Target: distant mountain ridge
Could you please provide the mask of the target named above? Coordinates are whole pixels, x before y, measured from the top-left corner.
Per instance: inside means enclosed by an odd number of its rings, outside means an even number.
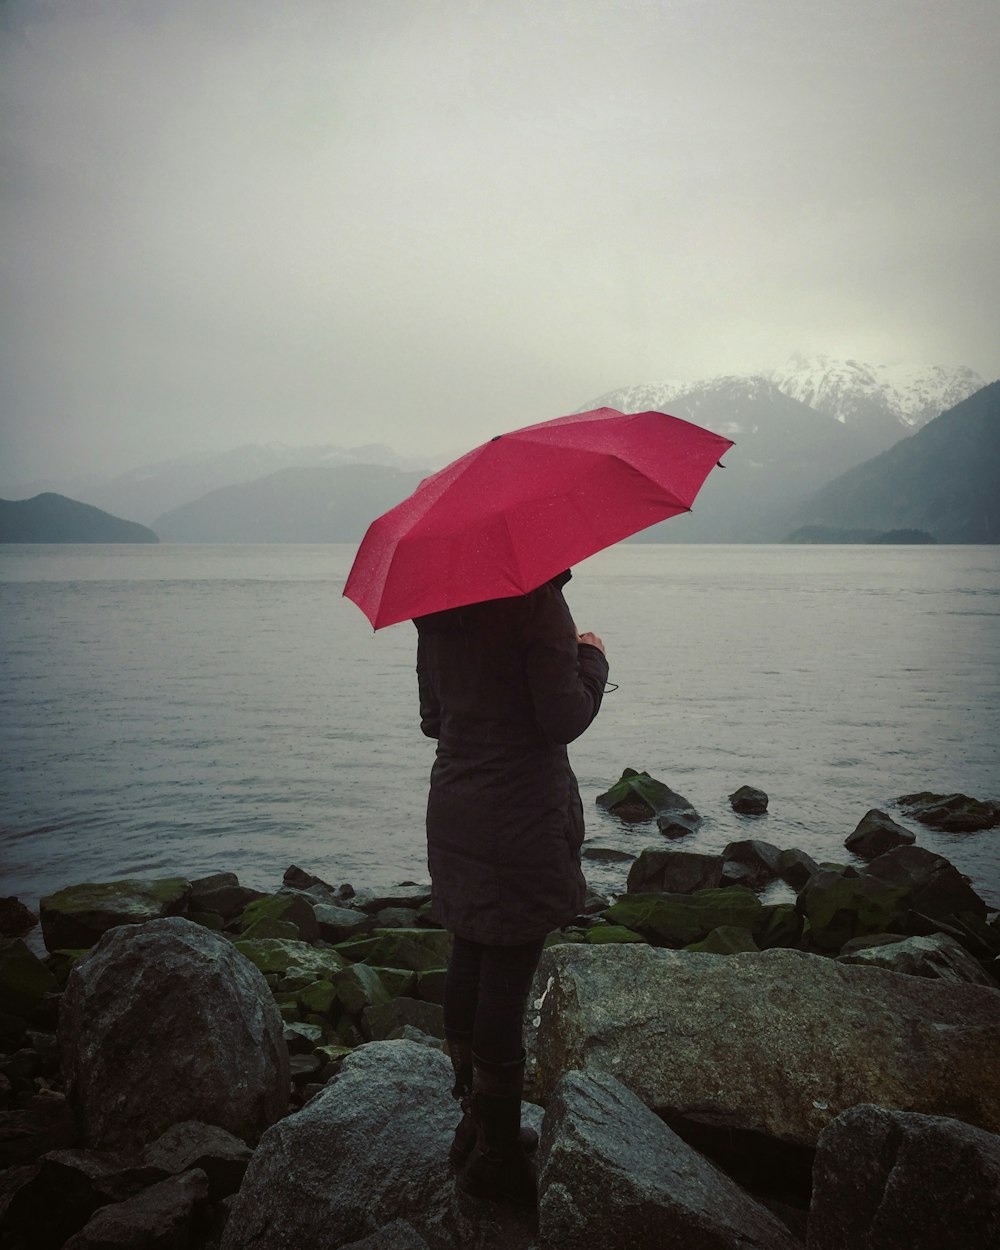
[[[137,523],[119,518],[95,507],[53,492],[46,492],[26,500],[0,500],[0,543],[156,543],[160,540],[153,531]]]
[[[796,511],[789,527],[819,526],[831,529],[925,530],[939,543],[1000,543],[1000,382],[993,382],[928,423],[914,435],[829,482]]]

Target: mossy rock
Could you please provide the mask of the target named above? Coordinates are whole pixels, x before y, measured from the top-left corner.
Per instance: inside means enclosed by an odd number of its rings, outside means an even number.
[[[292,922],[264,916],[258,919],[242,930],[242,937],[247,940],[260,939],[278,939],[301,940],[300,929]]]
[[[372,936],[373,945],[364,957],[364,961],[372,965],[412,969],[417,972],[446,965],[450,953],[451,939],[447,931],[425,928],[374,929]],[[342,943],[336,950],[343,951]]]
[[[601,923],[590,928],[584,936],[584,942],[591,944],[610,944],[645,943],[646,939],[639,933],[622,925],[616,924]]]
[[[256,899],[245,907],[240,918],[240,927],[245,937],[294,937],[310,943],[319,941],[319,925],[313,908],[309,902],[300,895],[279,893]],[[292,933],[264,932],[267,923],[291,925]]]
[[[68,950],[57,950],[49,953],[44,962],[54,975],[60,989],[64,988],[70,973],[78,961],[89,953],[89,949],[70,949]]]
[[[685,949],[689,951],[724,955],[759,951],[751,935],[746,929],[732,926],[719,926],[711,931],[702,941],[688,945]]]
[[[803,935],[803,918],[795,903],[782,903],[777,904],[764,905],[760,916],[753,928],[753,936],[759,949],[786,948],[795,948]]]
[[[0,1011],[15,1016],[33,1012],[43,1001],[46,994],[56,992],[59,986],[53,971],[33,953],[27,945],[19,938],[0,939]]]
[[[191,881],[175,876],[155,879],[128,879],[104,883],[84,883],[61,890],[40,900],[40,913],[43,937],[47,950],[91,948],[109,928],[130,924],[140,924],[151,920],[184,913],[192,890]]]
[[[351,964],[333,976],[332,985],[337,999],[343,1008],[352,1016],[360,1016],[366,1007],[390,1001],[391,996],[375,968],[363,963]]]
[[[378,1004],[365,1009],[363,1014],[362,1029],[371,1041],[390,1037],[395,1031],[408,1024],[432,1037],[439,1039],[444,1039],[444,1025],[443,1010],[440,1005],[406,997],[400,997],[383,1004]]]
[[[376,972],[390,997],[413,996],[416,986],[417,973],[412,970],[375,965],[371,965],[372,971]]]
[[[808,922],[807,936],[810,943],[823,951],[839,952],[846,942],[858,936],[897,931],[904,932],[910,891],[906,886],[891,886],[867,874],[849,876],[827,869],[821,869],[810,878],[799,895],[796,906]]]
[[[256,939],[241,939],[234,940],[233,946],[265,974],[273,972],[287,974],[292,968],[313,972],[316,977],[331,978],[333,974],[346,966],[347,962],[336,949],[315,947],[300,940],[260,938]]]
[[[211,911],[193,911],[189,910],[187,913],[187,918],[203,927],[216,932],[222,932],[224,928],[224,921],[223,916],[219,913]]]
[[[417,973],[416,997],[424,1001],[443,1005],[447,971],[444,967],[435,969],[428,969]]]
[[[584,931],[576,930],[554,930],[545,937],[544,942],[544,949],[563,944],[575,944],[582,943],[585,939]]]
[[[606,792],[596,798],[597,805],[627,821],[637,821],[650,820],[664,812],[682,813],[696,823],[699,817],[688,800],[663,783],[651,777],[648,773],[626,768],[618,781]]]
[[[625,896],[604,913],[607,920],[638,932],[653,943],[678,948],[700,941],[719,926],[733,926],[752,931],[760,916],[763,906],[753,892],[740,885],[723,888],[700,890],[690,894],[654,893]]]
[[[331,980],[319,979],[295,993],[296,998],[304,1015],[317,1016],[323,1018],[329,1017],[338,997],[337,990]]]

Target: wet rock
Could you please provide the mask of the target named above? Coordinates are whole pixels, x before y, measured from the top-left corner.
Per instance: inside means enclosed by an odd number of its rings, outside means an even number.
[[[800,943],[804,928],[804,920],[794,903],[765,904],[752,930],[754,939],[760,949],[785,948],[796,948]]]
[[[192,1233],[207,1220],[208,1182],[204,1172],[194,1170],[183,1175],[163,1181],[122,1202],[103,1207],[95,1213],[81,1231],[65,1243],[64,1250],[109,1250],[113,1247],[123,1250],[172,1250],[189,1245]]]
[[[734,886],[720,889],[698,890],[689,895],[666,893],[627,895],[606,911],[605,916],[611,923],[622,925],[644,936],[648,941],[662,945],[680,947],[702,940],[714,929],[724,925],[752,930],[761,915],[762,905],[752,891]]]
[[[20,938],[2,938],[0,942],[0,1011],[13,1016],[29,1018],[40,1008],[47,996],[58,989],[58,984],[54,975]]]
[[[795,1144],[813,1146],[823,1128],[841,1111],[861,1101],[962,1118],[994,1132],[1000,1128],[1000,1068],[992,1061],[1000,1040],[1000,992],[983,987],[910,977],[788,950],[718,956],[631,945],[614,948],[572,945],[553,947],[542,955],[529,1014],[541,1100],[551,1094],[561,1074],[575,1068],[609,1070],[657,1112],[711,1117],[716,1124],[756,1131]]]
[[[155,919],[181,914],[185,909],[192,889],[191,883],[181,876],[156,879],[140,880],[131,879],[104,883],[86,883],[66,888],[40,900],[41,926],[46,947],[49,951],[92,947],[106,931],[118,926],[142,924]]]
[[[191,893],[188,903],[188,914],[192,919],[194,913],[219,915],[224,921],[230,921],[238,915],[248,903],[263,896],[262,892],[241,886],[235,873],[222,872],[193,880],[191,884]]]
[[[797,848],[787,848],[780,851],[778,861],[778,876],[795,890],[801,890],[811,875],[819,869],[818,863],[805,852]]]
[[[704,889],[715,888],[720,884],[722,873],[722,856],[694,852],[668,851],[653,847],[644,849],[629,870],[626,889],[628,893],[672,893],[685,894]]]
[[[38,924],[38,918],[15,896],[0,898],[0,938],[20,937]]]
[[[216,1202],[238,1190],[252,1154],[246,1143],[221,1127],[196,1121],[184,1121],[174,1125],[143,1150],[142,1163],[169,1176],[199,1169],[207,1175],[210,1201]]]
[[[626,768],[621,777],[608,791],[598,796],[596,800],[597,805],[628,822],[638,822],[650,820],[661,814],[669,812],[685,823],[696,824],[700,818],[690,802],[665,784],[651,777],[648,773]]]
[[[867,875],[893,886],[898,886],[907,890],[910,909],[931,917],[959,916],[967,912],[972,916],[985,918],[987,909],[985,903],[953,865],[942,856],[916,846],[902,846],[878,856],[866,868]]]
[[[750,815],[758,815],[766,812],[768,805],[768,797],[765,792],[747,785],[744,785],[728,796],[732,809],[739,814]]]
[[[862,819],[854,830],[845,840],[844,844],[847,849],[861,858],[870,860],[899,846],[910,845],[915,842],[915,835],[893,820],[885,813],[876,809],[871,809]]]
[[[369,938],[343,944],[338,948],[339,952],[356,962],[363,961],[378,966],[408,969],[415,972],[447,965],[451,942],[450,936],[443,930],[418,927],[410,929],[375,929]]]
[[[240,929],[245,939],[287,937],[313,944],[319,940],[319,927],[315,913],[310,903],[299,894],[279,894],[260,897],[245,907],[240,918]],[[277,932],[275,926],[290,927],[290,932]]]
[[[668,812],[659,814],[656,818],[657,827],[660,833],[672,840],[678,840],[696,831],[700,818],[690,817],[681,812]]]
[[[582,849],[582,857],[596,862],[613,863],[623,863],[636,859],[635,854],[615,848],[591,845],[585,845]]]
[[[531,1232],[516,1215],[480,1204],[468,1215],[456,1196],[447,1158],[457,1117],[450,1091],[453,1079],[450,1062],[441,1051],[407,1041],[386,1041],[363,1046],[345,1059],[339,1075],[300,1111],[278,1123],[263,1136],[232,1207],[221,1250],[282,1250],[289,1246],[341,1246],[369,1239],[372,1247],[408,1246],[404,1221],[434,1250],[477,1250],[490,1245],[526,1250]]]
[[[617,1250],[626,1244],[630,1250],[793,1250],[799,1244],[771,1214],[681,1140],[626,1087],[605,1072],[568,1072],[556,1085],[544,1120],[540,1154],[539,1246],[558,1250]]]
[[[954,1119],[895,1111],[862,1104],[842,1113],[821,1134],[817,1148],[807,1242],[807,1250],[842,1250],[846,1247],[862,1247],[866,1250],[942,1250],[1000,1245],[1000,1137]]]
[[[64,993],[59,1033],[70,1094],[83,1144],[105,1149],[141,1147],[184,1119],[219,1125],[248,1142],[287,1110],[288,1060],[281,1019],[262,974],[224,938],[177,916],[106,933],[90,956],[75,966]]]
[[[928,792],[920,792],[899,797],[896,802],[910,817],[930,827],[949,832],[970,832],[1000,826],[1000,801],[980,801],[960,793],[945,795]]]
[[[980,963],[967,952],[964,947],[948,935],[938,933],[930,936],[906,938],[895,942],[858,949],[838,956],[838,962],[879,967],[902,974],[998,988],[996,983],[983,969]]]
[[[910,908],[911,892],[906,885],[894,885],[869,875],[848,875],[832,869],[821,868],[810,877],[798,896],[797,907],[808,922],[808,940],[818,949],[837,952],[851,938],[893,930],[905,931],[905,919]]]
[[[722,851],[723,869],[723,883],[728,884],[740,884],[754,890],[762,889],[780,876],[780,848],[758,838],[731,842]]]

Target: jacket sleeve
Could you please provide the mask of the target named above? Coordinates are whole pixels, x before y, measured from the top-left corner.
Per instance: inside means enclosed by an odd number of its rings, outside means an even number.
[[[565,744],[572,742],[586,730],[599,711],[609,670],[606,658],[597,647],[577,643],[571,616],[560,593],[554,590],[540,598],[527,631],[526,671],[535,717],[545,736],[554,743]]]
[[[440,734],[441,708],[431,682],[424,638],[418,636],[417,667],[420,719],[421,732],[426,736],[437,739]]]

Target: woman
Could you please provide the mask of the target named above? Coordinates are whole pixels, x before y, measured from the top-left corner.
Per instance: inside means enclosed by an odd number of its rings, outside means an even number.
[[[534,1172],[525,1154],[538,1140],[519,1124],[525,1058],[522,1039],[524,1008],[546,935],[580,914],[586,893],[579,857],[584,833],[582,806],[565,747],[586,729],[599,711],[608,671],[602,642],[594,633],[578,634],[561,591],[571,574],[567,571],[527,595],[484,602],[417,619],[421,731],[438,740],[427,810],[428,858],[435,916],[453,935],[444,1002],[445,1029],[456,1077],[454,1093],[466,1111],[451,1152],[452,1163],[463,1166],[457,1183],[468,1192],[530,1205],[535,1199]]]

